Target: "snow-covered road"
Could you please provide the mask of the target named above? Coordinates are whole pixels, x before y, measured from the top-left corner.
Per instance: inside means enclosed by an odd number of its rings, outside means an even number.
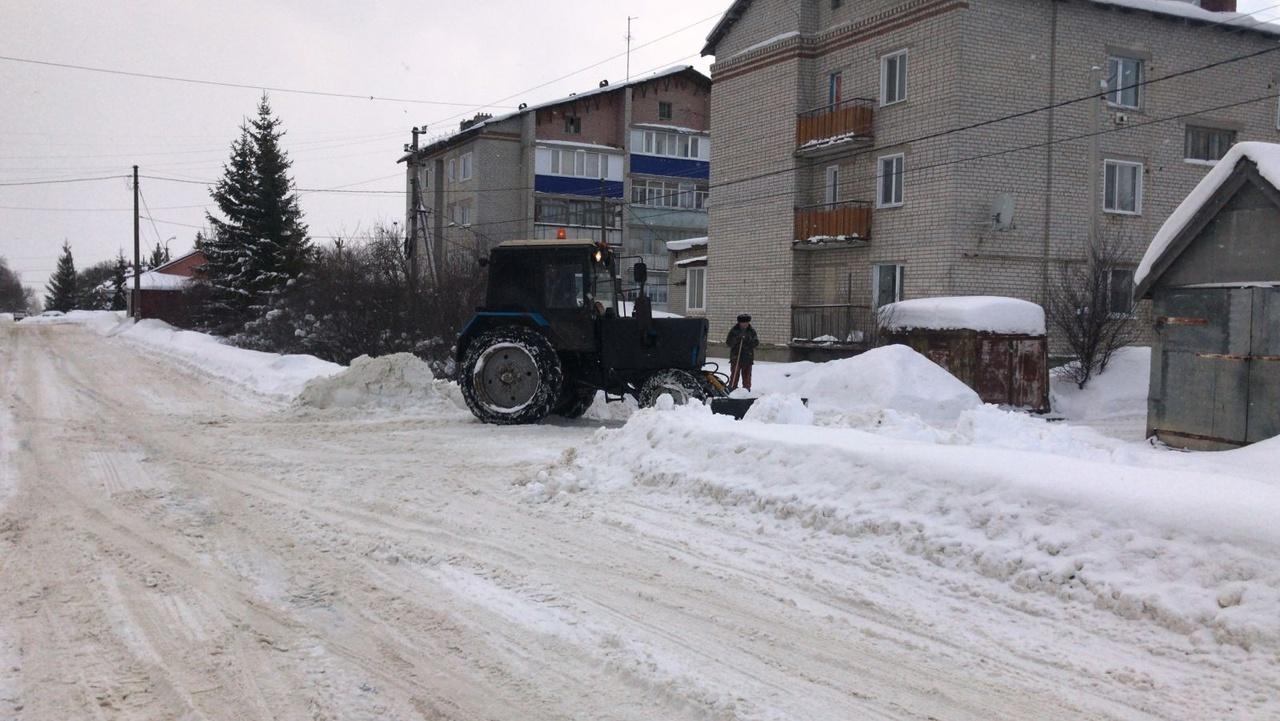
[[[75,326],[0,325],[0,719],[457,719],[1107,719],[1276,718],[1280,666],[1274,653],[1191,643],[1186,634],[1145,619],[977,578],[876,540],[823,532],[779,513],[653,485],[541,496],[529,490],[602,442],[595,422],[497,429],[458,413],[302,412]]]

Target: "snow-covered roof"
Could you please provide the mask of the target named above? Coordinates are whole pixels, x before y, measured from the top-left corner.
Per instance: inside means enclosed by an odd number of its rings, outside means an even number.
[[[882,306],[879,312],[882,327],[889,330],[924,329],[945,330],[958,329],[1011,334],[1044,335],[1046,331],[1044,310],[1040,305],[1020,299],[992,296],[954,296],[908,300]]]
[[[687,250],[697,247],[706,247],[708,244],[708,237],[704,236],[677,240],[667,241],[666,244],[668,251],[675,252]]]
[[[703,130],[689,127],[666,124],[657,123],[638,122],[632,124],[637,128],[661,130],[687,134],[709,134],[709,130]]]
[[[1242,160],[1250,160],[1255,163],[1261,176],[1280,190],[1280,144],[1256,142],[1241,142],[1232,147],[1171,214],[1154,237],[1136,271],[1134,280],[1139,298],[1145,293],[1148,277],[1157,263],[1169,252],[1173,243],[1182,233],[1198,212],[1217,192],[1231,175]]]
[[[504,114],[485,119],[472,125],[465,129],[434,142],[418,150],[419,155],[442,144],[448,143],[465,134],[477,133],[484,128],[527,113],[616,91],[666,77],[688,72],[696,74],[708,84],[712,81],[691,65],[677,65],[621,83],[607,85],[583,92],[532,105]],[[398,160],[402,162],[412,157],[412,153],[407,153]]]
[[[1117,6],[1131,9],[1147,11],[1155,14],[1170,16],[1222,25],[1231,28],[1242,28],[1280,36],[1280,25],[1259,20],[1252,14],[1206,10],[1187,0],[1089,0],[1095,4]]]
[[[705,255],[692,257],[678,261],[674,264],[678,267],[683,267],[692,266],[698,264],[705,264],[707,261],[707,256]]]
[[[140,279],[140,287],[144,290],[184,290],[192,280],[190,276],[162,273],[157,269],[142,272]],[[125,288],[133,289],[133,279],[130,274]]]

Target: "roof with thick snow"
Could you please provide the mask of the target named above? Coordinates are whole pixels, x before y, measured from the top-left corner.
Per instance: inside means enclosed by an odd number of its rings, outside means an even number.
[[[995,333],[1041,335],[1046,333],[1045,313],[1040,305],[1020,299],[994,296],[953,296],[909,300],[885,305],[879,311],[880,325],[887,330],[927,329],[936,330],[973,330]]]
[[[1256,142],[1241,142],[1232,147],[1171,214],[1153,238],[1135,274],[1135,295],[1142,298],[1159,276],[1185,248],[1186,244],[1177,242],[1197,218],[1203,208],[1209,203],[1242,163],[1253,162],[1261,178],[1280,190],[1280,144]]]
[[[1280,36],[1280,25],[1259,20],[1249,13],[1211,11],[1200,8],[1198,4],[1185,0],[1087,0],[1097,5],[1115,6],[1124,9],[1144,11],[1159,15],[1223,25]],[[717,45],[734,25],[748,10],[752,0],[735,0],[707,36],[701,55],[715,55]]]
[[[621,83],[605,85],[591,90],[524,107],[512,112],[487,118],[449,136],[433,142],[417,151],[419,155],[438,150],[463,138],[477,134],[485,128],[522,115],[555,106],[579,101],[588,98],[617,91],[674,75],[691,74],[709,86],[712,80],[691,65],[677,65]],[[403,162],[409,159],[414,153],[407,153],[397,161]]]
[[[708,236],[697,237],[668,241],[666,243],[667,250],[671,252],[677,252],[691,249],[695,247],[706,247],[708,244]]]

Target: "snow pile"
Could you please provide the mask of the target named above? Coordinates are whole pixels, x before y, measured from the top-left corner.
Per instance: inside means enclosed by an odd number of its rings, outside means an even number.
[[[1201,207],[1213,196],[1232,173],[1241,159],[1249,159],[1256,163],[1260,174],[1275,187],[1280,188],[1280,144],[1257,142],[1240,142],[1233,146],[1221,160],[1205,176],[1168,218],[1154,237],[1139,265],[1134,278],[1135,286],[1141,286],[1158,261],[1165,255],[1174,239],[1180,234]]]
[[[0,313],[0,322],[10,322],[10,323],[14,321],[14,317],[12,313]]]
[[[582,417],[587,420],[601,422],[619,422],[626,421],[638,409],[638,405],[634,398],[628,396],[624,397],[622,401],[606,402],[604,391],[598,391],[594,401]]]
[[[126,317],[122,311],[94,311],[74,310],[64,314],[57,311],[48,311],[37,316],[30,316],[18,322],[25,325],[61,325],[72,324],[85,326],[98,333],[103,334],[114,328]]]
[[[915,299],[884,305],[880,310],[881,326],[889,330],[904,330],[917,328],[942,330],[965,329],[998,333],[1041,335],[1046,333],[1045,315],[1042,307],[1037,304],[1014,298],[991,296],[956,296]]]
[[[762,397],[755,401],[745,415],[745,420],[769,424],[804,425],[813,425],[815,418],[814,412],[809,409],[800,396],[775,394]]]
[[[210,335],[177,329],[159,320],[146,319],[136,323],[124,322],[112,327],[103,334],[142,346],[155,353],[194,371],[234,383],[260,394],[289,399],[296,397],[309,381],[317,377],[337,374],[343,367],[308,355],[281,355],[239,348],[229,345]]]
[[[354,408],[375,408],[404,409],[428,407],[457,410],[448,388],[452,383],[436,380],[427,364],[409,352],[377,357],[362,356],[353,360],[350,367],[336,374],[316,377],[307,382],[297,400],[297,405],[317,409]]]
[[[1199,3],[1186,0],[1093,0],[1093,2],[1118,6],[1189,19],[1213,25],[1220,25],[1229,31],[1236,28],[1246,28],[1270,34],[1280,35],[1280,25],[1257,19],[1253,13],[1246,13],[1211,11],[1199,7]]]
[[[850,358],[815,364],[801,364],[792,375],[773,381],[771,391],[810,399],[810,407],[818,413],[855,413],[889,410],[911,414],[931,423],[953,423],[962,412],[980,406],[981,401],[975,392],[942,368],[910,348],[899,344],[874,349]]]
[[[1188,460],[1194,455],[1147,452],[1167,459],[1159,468],[1059,456],[1043,449],[1019,450],[903,441],[849,429],[771,425],[712,416],[703,406],[639,412],[621,429],[602,431],[525,484],[531,500],[545,500],[568,493],[646,490],[692,497],[735,513],[764,515],[800,534],[820,531],[848,538],[861,557],[891,559],[896,555],[921,559],[939,583],[963,582],[980,595],[989,584],[1058,598],[1063,621],[1070,623],[1073,605],[1090,606],[1187,635],[1196,644],[1228,644],[1269,652],[1280,651],[1280,568],[1273,560],[1280,551],[1280,486],[1222,470],[1209,471]],[[1021,441],[1033,449],[1043,441],[1031,435]],[[1280,448],[1265,448],[1268,457],[1280,456]]]
[[[666,244],[668,251],[675,252],[687,250],[697,247],[706,247],[708,244],[708,237],[705,236],[701,237],[696,237],[678,240],[667,241]]]
[[[1094,376],[1082,390],[1072,382],[1055,376],[1051,380],[1051,397],[1053,408],[1067,418],[1076,421],[1146,418],[1151,360],[1151,347],[1125,347],[1116,352],[1103,373]]]

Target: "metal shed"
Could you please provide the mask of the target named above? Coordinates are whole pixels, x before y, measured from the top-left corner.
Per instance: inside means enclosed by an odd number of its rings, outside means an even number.
[[[1147,433],[1171,445],[1202,450],[1229,449],[1280,435],[1280,189],[1280,144],[1242,143],[1235,146],[1171,216],[1153,240],[1135,276],[1137,297],[1152,299],[1155,330],[1148,407]]]
[[[987,296],[964,296],[909,300],[883,306],[878,312],[881,343],[906,345],[929,358],[976,391],[984,402],[1022,408],[1036,412],[1049,412],[1048,346],[1043,309],[1039,305],[1018,299]]]

